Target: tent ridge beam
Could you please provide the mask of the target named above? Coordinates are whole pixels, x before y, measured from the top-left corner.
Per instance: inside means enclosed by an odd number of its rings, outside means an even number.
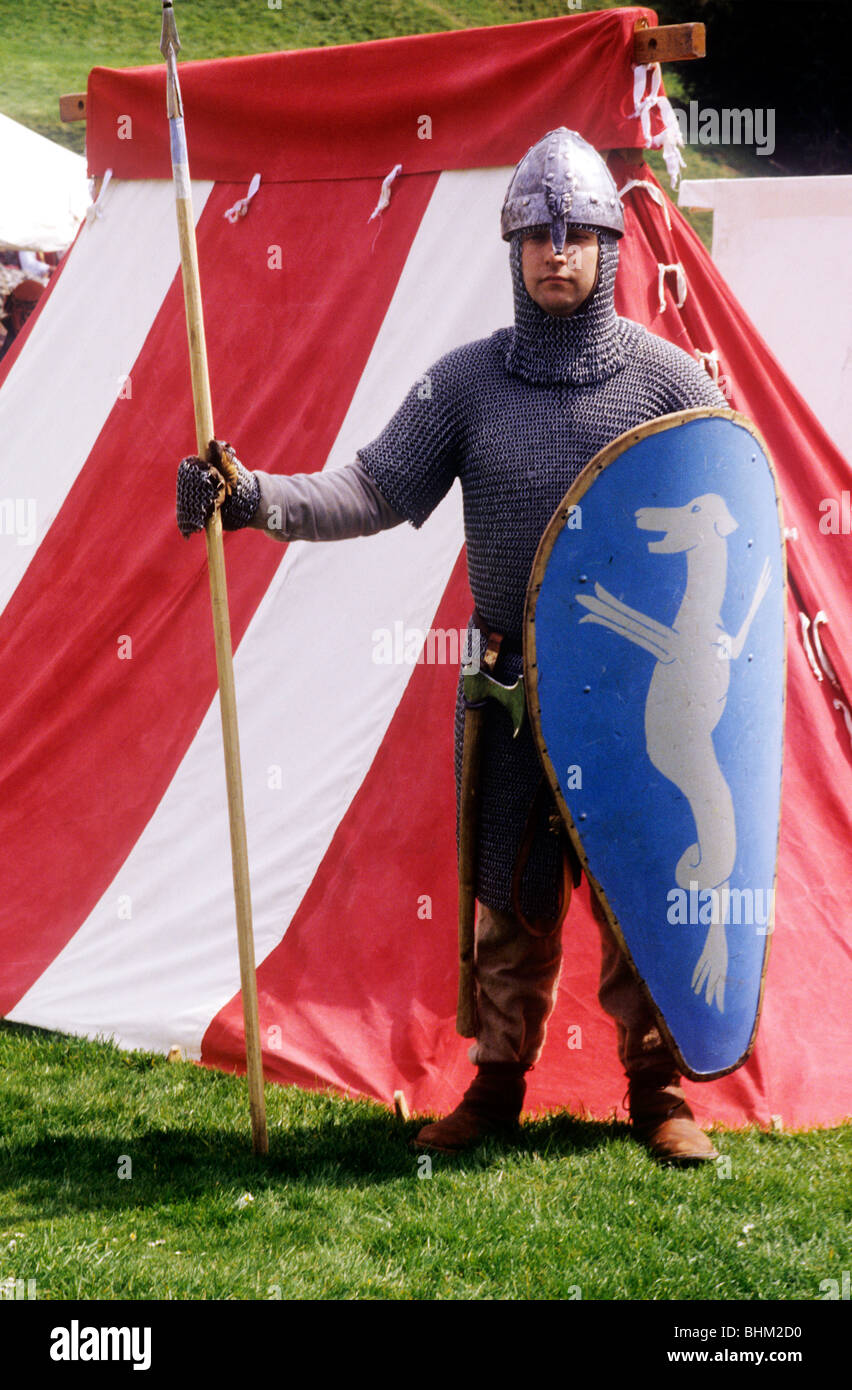
[[[81,120],[86,121],[87,96],[85,92],[61,95],[59,99],[59,107],[60,119],[64,122],[68,123]]]
[[[675,62],[706,57],[706,30],[703,22],[690,22],[664,26],[649,26],[641,20],[633,35],[633,62],[639,64],[646,64],[658,62]]]

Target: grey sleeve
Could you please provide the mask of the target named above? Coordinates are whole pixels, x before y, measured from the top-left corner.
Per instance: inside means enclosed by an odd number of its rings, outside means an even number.
[[[390,507],[378,487],[358,461],[342,468],[314,474],[272,475],[257,470],[254,475],[260,485],[260,501],[250,525],[281,541],[297,540],[326,541],[372,535],[400,524],[405,520]]]

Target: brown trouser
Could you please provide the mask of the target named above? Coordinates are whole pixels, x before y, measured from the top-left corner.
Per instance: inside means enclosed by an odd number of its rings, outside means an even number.
[[[554,1006],[562,958],[561,927],[546,937],[532,936],[514,916],[480,905],[477,924],[476,964],[479,1030],[469,1056],[476,1065],[483,1062],[524,1062],[530,1067],[538,1060],[544,1043],[547,1021]],[[604,1010],[616,1021],[619,1059],[628,1075],[650,1068],[678,1069],[659,1032],[650,1005],[626,961],[593,893],[592,907],[600,932],[602,952],[599,1000]]]

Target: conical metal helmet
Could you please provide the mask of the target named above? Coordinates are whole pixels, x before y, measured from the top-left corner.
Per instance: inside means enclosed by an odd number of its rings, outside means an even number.
[[[516,167],[509,185],[501,214],[501,233],[504,240],[509,240],[514,233],[530,227],[550,224],[553,250],[560,254],[564,246],[567,223],[609,230],[619,237],[624,234],[623,211],[615,183],[604,162],[592,146],[576,132],[561,127],[550,132],[528,150]]]

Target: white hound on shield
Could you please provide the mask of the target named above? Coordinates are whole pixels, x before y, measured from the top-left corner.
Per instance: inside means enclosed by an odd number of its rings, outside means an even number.
[[[687,581],[683,599],[671,628],[633,610],[596,583],[594,598],[578,594],[575,598],[590,611],[580,621],[601,624],[657,657],[645,706],[646,749],[653,766],[678,787],[690,805],[696,828],[696,841],[681,854],[674,875],[680,888],[717,889],[711,902],[725,905],[721,912],[714,909],[705,944],[690,983],[697,994],[706,986],[706,1002],[723,1010],[728,958],[725,924],[729,880],[736,859],[736,827],[732,795],[717,760],[711,736],[725,710],[730,676],[730,661],[739,657],[758,608],[770,585],[771,569],[766,558],[748,612],[735,638],[724,632],[720,614],[725,595],[727,570],[727,537],[737,526],[722,497],[707,493],[678,508],[641,507],[635,514],[638,529],[663,532],[662,539],[648,542],[649,552],[664,554],[687,553]]]

